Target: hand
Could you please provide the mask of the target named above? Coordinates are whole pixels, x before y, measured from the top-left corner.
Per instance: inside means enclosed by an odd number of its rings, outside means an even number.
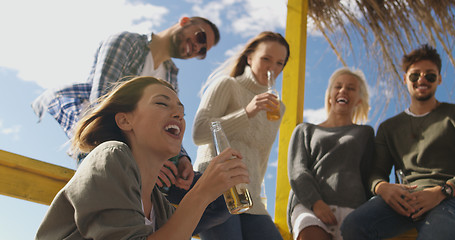
[[[268,111],[272,111],[279,107],[280,102],[277,97],[273,94],[269,93],[262,93],[257,95],[251,100],[251,101],[245,108],[248,118],[251,118],[255,116],[259,111],[263,110]]]
[[[415,200],[415,196],[411,195],[409,191],[414,189],[418,186],[410,186],[398,184],[393,184],[386,182],[381,182],[377,184],[375,192],[382,197],[385,202],[390,206],[398,213],[405,216],[410,216],[417,210],[409,203]]]
[[[201,199],[204,199],[212,201],[230,188],[241,183],[249,183],[249,177],[247,168],[242,160],[242,155],[237,151],[231,148],[228,148],[210,161],[210,163],[192,190],[197,191],[205,196],[207,196]]]
[[[323,222],[328,225],[337,225],[337,221],[335,216],[328,205],[322,200],[317,200],[313,205],[313,211],[318,218]]]
[[[190,190],[189,189],[193,181],[194,175],[194,173],[192,165],[188,157],[184,156],[181,156],[179,160],[177,168],[178,168],[178,172],[177,177],[175,182],[175,186],[186,190]]]
[[[427,188],[421,191],[417,191],[410,194],[415,198],[414,200],[409,202],[417,211],[411,216],[413,219],[417,219],[428,211],[439,205],[441,201],[445,200],[445,196],[441,193],[441,188],[440,186],[436,186],[431,188]]]
[[[160,171],[158,178],[159,178],[156,184],[160,187],[166,186],[167,187],[171,187],[171,185],[176,183],[176,178],[174,177],[178,175],[178,170],[174,163],[168,160],[166,160],[163,165],[163,166]]]

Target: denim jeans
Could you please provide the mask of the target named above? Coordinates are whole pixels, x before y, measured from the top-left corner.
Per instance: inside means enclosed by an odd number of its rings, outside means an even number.
[[[223,194],[214,201],[208,205],[201,218],[196,228],[193,233],[193,236],[201,232],[211,228],[224,222],[228,220],[231,215],[228,210],[224,199]],[[165,191],[166,198],[172,203],[178,205],[185,195],[189,190],[186,190],[178,188],[174,185]],[[190,190],[202,175],[203,174],[199,172],[195,172],[195,174],[192,185],[190,186]]]
[[[346,217],[341,227],[342,235],[344,240],[381,239],[394,237],[411,229],[416,228],[418,232],[418,240],[429,239],[447,240],[454,239],[455,233],[455,198],[442,201],[438,206],[427,212],[422,220],[413,222],[409,217],[403,216],[397,213],[379,196],[375,196],[367,202],[362,205]]]
[[[232,215],[226,222],[201,233],[199,235],[202,240],[282,240],[282,237],[271,218],[269,215],[256,215],[244,213],[237,215]]]

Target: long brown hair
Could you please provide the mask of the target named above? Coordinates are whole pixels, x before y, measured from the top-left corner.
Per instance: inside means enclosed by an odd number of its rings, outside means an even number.
[[[125,112],[125,113],[134,111],[143,94],[144,89],[148,86],[154,84],[160,84],[169,88],[175,92],[175,89],[166,81],[152,77],[144,77],[135,77],[127,81],[121,82],[109,93],[103,97],[100,98],[98,102],[99,104],[94,108],[78,122],[75,129],[75,133],[71,140],[72,144],[71,149],[75,156],[79,153],[88,153],[101,143],[112,140],[120,141],[128,144],[127,140],[120,128],[117,125],[115,119],[115,115],[120,112]]]
[[[250,40],[238,56],[236,61],[235,61],[230,74],[231,77],[236,77],[243,74],[246,65],[248,64],[247,59],[249,55],[255,51],[257,47],[260,43],[269,41],[273,41],[277,42],[281,44],[285,47],[287,52],[283,67],[285,66],[289,58],[290,54],[290,50],[289,45],[285,39],[281,34],[269,31],[264,31],[259,34],[255,37]]]
[[[242,49],[239,53],[231,57],[224,62],[212,72],[200,90],[199,95],[202,96],[207,87],[218,80],[225,78],[227,75],[231,77],[236,77],[242,75],[244,72],[245,68],[248,64],[247,60],[249,55],[255,51],[260,43],[268,41],[274,41],[279,43],[285,47],[287,52],[283,67],[285,66],[290,56],[290,50],[289,45],[285,38],[281,34],[269,31],[264,31],[248,41],[248,42]]]

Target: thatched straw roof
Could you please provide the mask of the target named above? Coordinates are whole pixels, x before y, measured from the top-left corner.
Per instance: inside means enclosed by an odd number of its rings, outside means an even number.
[[[377,77],[377,86],[384,85],[392,91],[391,96],[407,96],[401,83],[403,73],[400,65],[402,54],[407,53],[425,43],[443,48],[445,52],[440,52],[443,61],[449,61],[455,68],[455,63],[452,52],[455,36],[455,16],[454,12],[455,0],[331,0],[309,0],[308,16],[315,24],[318,30],[321,31],[341,61],[346,65],[343,59],[353,52],[352,43],[363,43],[365,47],[363,54],[373,61]],[[387,105],[391,98],[387,98]]]

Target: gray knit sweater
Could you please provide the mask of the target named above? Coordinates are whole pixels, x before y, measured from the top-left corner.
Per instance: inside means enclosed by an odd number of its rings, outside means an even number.
[[[339,127],[326,128],[307,123],[302,123],[295,128],[290,141],[288,156],[288,174],[290,181],[291,189],[288,212],[288,217],[297,203],[302,204],[310,210],[316,201],[321,199],[327,204],[345,207],[356,208],[367,200],[367,188],[366,183],[374,152],[374,131],[372,127],[365,125],[351,125]]]
[[[253,202],[253,207],[246,213],[253,214],[268,214],[266,209],[260,198],[261,186],[267,167],[269,159],[269,155],[281,121],[271,121],[267,120],[265,111],[261,111],[254,118],[248,118],[245,109],[244,109],[254,96],[267,91],[267,86],[263,86],[256,82],[249,66],[247,66],[243,75],[233,78],[227,77],[211,85],[206,91],[203,96],[194,121],[193,132],[193,140],[198,147],[197,158],[194,165],[195,170],[201,171],[205,170],[209,162],[216,154],[214,149],[212,137],[210,129],[210,122],[215,121],[220,121],[223,129],[230,142],[231,147],[241,152],[244,161],[248,168],[250,179],[248,186]],[[284,106],[281,102],[281,116],[283,116],[284,110]]]

